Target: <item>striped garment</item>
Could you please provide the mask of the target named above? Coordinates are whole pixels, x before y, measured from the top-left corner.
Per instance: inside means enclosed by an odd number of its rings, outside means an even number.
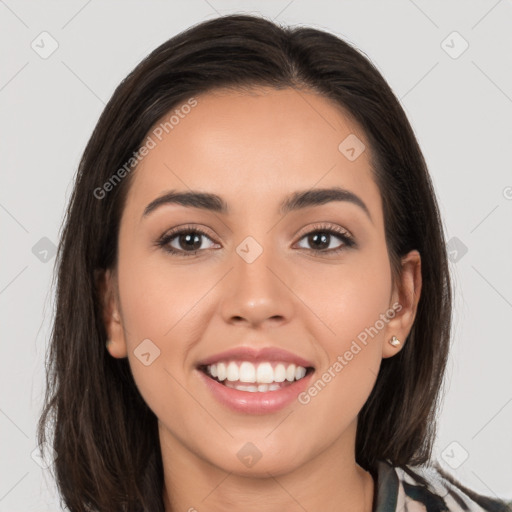
[[[378,461],[376,474],[372,473],[376,482],[373,512],[512,512],[512,503],[478,494],[467,488],[442,469],[436,461],[431,465],[406,466],[405,468],[392,466],[388,461]]]

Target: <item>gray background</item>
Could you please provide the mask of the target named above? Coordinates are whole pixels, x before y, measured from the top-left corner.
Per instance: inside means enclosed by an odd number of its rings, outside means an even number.
[[[2,339],[0,363],[1,386],[0,405],[0,511],[58,511],[58,500],[49,472],[36,455],[35,426],[42,402],[44,358],[52,311],[51,277],[61,221],[82,151],[105,104],[120,81],[151,50],[181,30],[206,19],[234,12],[260,13],[281,23],[308,25],[332,32],[357,45],[378,67],[400,99],[419,139],[436,186],[450,249],[455,290],[454,340],[434,456],[466,485],[482,493],[512,498],[512,342],[511,338],[512,294],[512,174],[511,169],[512,96],[511,37],[512,8],[511,1],[318,1],[288,0],[272,2],[201,0],[183,2],[145,1],[69,1],[65,2],[0,0],[0,56],[1,160],[0,215],[2,246],[0,272],[0,300]],[[48,57],[53,44],[59,47]]]

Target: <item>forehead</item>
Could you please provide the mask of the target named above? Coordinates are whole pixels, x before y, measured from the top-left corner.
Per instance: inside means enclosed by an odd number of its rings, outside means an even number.
[[[148,135],[152,147],[136,168],[128,196],[127,206],[142,211],[147,203],[166,190],[177,190],[197,189],[222,195],[234,210],[248,206],[253,199],[257,205],[274,199],[278,201],[292,190],[317,187],[340,186],[366,194],[379,194],[372,176],[368,143],[362,129],[344,113],[341,107],[330,100],[314,93],[289,89],[256,88],[250,91],[219,90],[194,97],[192,101],[177,105],[153,126]],[[355,158],[347,158],[346,146],[353,146],[360,155]]]

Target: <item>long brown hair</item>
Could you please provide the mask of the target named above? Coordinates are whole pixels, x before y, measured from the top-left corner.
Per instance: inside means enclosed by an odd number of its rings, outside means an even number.
[[[449,347],[452,298],[443,231],[434,191],[422,153],[401,105],[380,73],[362,53],[333,34],[311,28],[279,26],[264,18],[246,15],[228,15],[200,23],[175,36],[154,50],[120,83],[103,112],[81,158],[56,257],[56,309],[48,355],[46,397],[38,428],[38,442],[52,444],[57,456],[53,468],[61,496],[71,511],[163,511],[162,493],[163,473],[156,418],[137,391],[127,359],[113,359],[105,349],[106,334],[96,280],[99,271],[116,267],[120,218],[133,173],[129,173],[102,198],[97,192],[137,152],[155,122],[191,97],[220,87],[238,90],[258,85],[312,91],[334,101],[361,126],[370,143],[374,177],[382,196],[387,248],[395,276],[400,270],[400,257],[415,248],[421,253],[423,285],[415,322],[402,350],[395,356],[383,360],[374,389],[359,414],[355,460],[366,469],[374,468],[377,460],[386,459],[396,466],[427,462],[431,454],[442,382]]]

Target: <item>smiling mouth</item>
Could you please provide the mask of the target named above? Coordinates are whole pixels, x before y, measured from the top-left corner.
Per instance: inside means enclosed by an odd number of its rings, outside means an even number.
[[[220,361],[214,364],[200,366],[197,368],[213,380],[227,387],[239,390],[239,391],[258,392],[277,391],[289,386],[310,374],[314,371],[314,367],[305,367],[296,365],[292,363],[269,361],[264,361],[256,364],[249,361]]]

